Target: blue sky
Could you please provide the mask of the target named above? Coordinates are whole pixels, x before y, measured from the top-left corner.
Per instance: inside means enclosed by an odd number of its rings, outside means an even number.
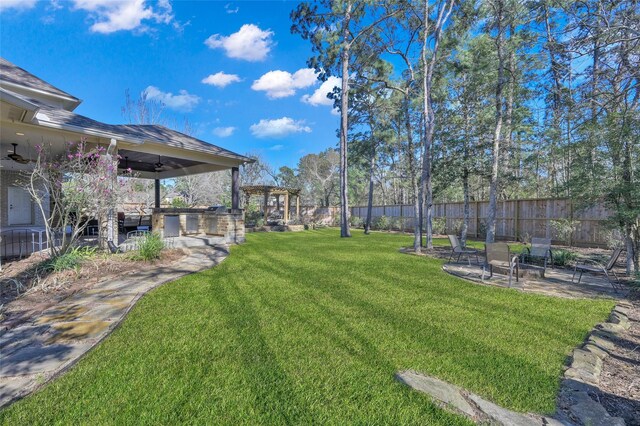
[[[0,0],[0,55],[10,61],[83,100],[76,112],[107,123],[127,122],[121,111],[127,88],[134,97],[145,90],[148,97],[165,103],[164,118],[180,126],[186,117],[198,138],[240,153],[258,152],[273,166],[295,166],[301,156],[335,146],[339,120],[325,94],[333,86],[334,80],[323,86],[307,68],[306,61],[312,54],[310,44],[299,36],[291,34],[289,14],[297,3],[289,1],[220,1],[70,0],[66,1]]]

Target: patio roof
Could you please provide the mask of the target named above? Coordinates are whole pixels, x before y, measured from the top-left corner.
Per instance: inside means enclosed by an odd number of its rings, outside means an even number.
[[[67,109],[72,110],[76,108],[82,101],[76,97],[54,86],[47,82],[12,63],[4,58],[0,58],[0,86],[8,88],[13,91],[38,93],[44,95],[48,98],[52,98]]]
[[[72,112],[81,101],[74,97],[4,59],[0,58],[0,119],[3,123],[0,129],[0,149],[4,153],[12,149],[10,144],[16,143],[18,152],[27,158],[35,158],[34,144],[50,143],[53,149],[63,153],[67,142],[85,139],[88,144],[108,145],[115,138],[120,155],[123,159],[120,164],[121,169],[131,168],[142,178],[162,179],[214,171],[229,169],[255,160],[161,125],[109,124]],[[0,158],[0,167],[9,170],[23,169],[28,166],[18,164],[4,157]]]
[[[250,195],[263,195],[266,193],[272,195],[285,195],[283,194],[299,195],[302,189],[298,188],[267,185],[249,185],[247,186],[243,186],[240,188],[245,194]]]

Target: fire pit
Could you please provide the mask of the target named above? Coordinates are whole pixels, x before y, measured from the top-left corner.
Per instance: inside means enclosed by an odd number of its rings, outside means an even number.
[[[518,277],[521,278],[525,278],[540,279],[545,278],[545,269],[542,267],[533,265],[525,264],[519,264]],[[494,273],[505,275],[509,275],[509,269],[495,266],[493,268]]]

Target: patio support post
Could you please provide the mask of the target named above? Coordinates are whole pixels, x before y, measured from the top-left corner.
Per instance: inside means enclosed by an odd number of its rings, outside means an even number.
[[[296,215],[299,221],[300,217],[300,196],[299,193],[296,197]]]
[[[266,190],[264,192],[264,224],[267,225],[268,213],[268,208],[269,192],[270,191]]]
[[[101,248],[106,249],[108,246],[108,242],[110,241],[117,245],[118,241],[117,208],[115,202],[109,206],[108,210],[97,216],[99,231],[99,244]],[[109,173],[108,179],[111,181],[111,190],[115,190],[117,183],[117,170],[118,162],[117,158],[118,154],[117,141],[114,139],[110,139],[110,144],[106,151],[106,159],[112,163],[113,167]]]
[[[231,171],[232,175],[231,189],[232,195],[232,203],[231,207],[233,211],[239,209],[239,167],[232,167]]]
[[[285,192],[284,209],[284,220],[285,224],[287,224],[289,219],[289,193],[287,192]]]
[[[159,179],[155,179],[155,187],[154,185],[155,193],[155,208],[160,208],[160,181]]]

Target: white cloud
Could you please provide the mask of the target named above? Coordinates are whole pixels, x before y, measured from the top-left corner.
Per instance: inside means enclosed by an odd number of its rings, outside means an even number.
[[[291,96],[295,94],[296,89],[308,87],[316,83],[317,79],[315,71],[309,68],[303,68],[292,74],[286,71],[277,70],[267,72],[258,79],[253,82],[251,89],[258,91],[265,91],[267,96],[271,99],[281,98]]]
[[[241,27],[239,31],[228,36],[223,36],[219,34],[213,34],[204,42],[210,49],[222,48],[228,57],[250,61],[260,61],[264,60],[270,51],[273,44],[272,37],[275,34],[269,30],[263,31],[258,26],[251,24],[246,24]]]
[[[224,7],[227,14],[235,14],[239,12],[239,7],[237,7],[233,9],[231,8],[231,4],[229,3],[224,6],[226,7]]]
[[[282,151],[280,150],[284,149],[284,145],[280,144],[277,144],[270,147],[269,150],[274,151]]]
[[[202,80],[202,83],[218,87],[223,88],[232,83],[242,81],[238,75],[232,74],[227,74],[221,71],[215,74],[212,74]]]
[[[160,0],[148,6],[146,0],[74,0],[74,8],[78,10],[84,10],[90,13],[90,15],[95,21],[89,29],[93,32],[108,34],[123,30],[134,30],[142,32],[146,31],[150,28],[142,21],[155,21],[156,23],[169,24],[174,20],[171,3],[167,0]]]
[[[335,76],[331,76],[324,82],[321,85],[313,94],[309,95],[305,95],[300,99],[304,102],[314,106],[324,105],[325,106],[333,106],[334,100],[327,97],[327,93],[332,93],[335,87],[341,88],[341,79]]]
[[[0,0],[0,11],[13,8],[16,9],[30,9],[36,4],[36,0]]]
[[[294,120],[288,117],[281,117],[283,118],[270,120],[262,119],[257,123],[252,125],[250,129],[253,135],[259,138],[282,138],[294,133],[311,133],[311,128],[305,125],[304,120]]]
[[[178,94],[175,95],[170,92],[163,92],[155,86],[148,86],[144,91],[148,100],[156,100],[162,103],[171,109],[184,112],[189,112],[200,102],[200,98],[196,95],[190,94],[185,90],[180,90]]]
[[[216,127],[213,131],[214,134],[219,137],[224,138],[228,137],[232,135],[236,129],[235,127]]]
[[[63,8],[63,6],[59,3],[63,0],[51,0],[49,5],[47,9],[54,10],[58,10]]]

